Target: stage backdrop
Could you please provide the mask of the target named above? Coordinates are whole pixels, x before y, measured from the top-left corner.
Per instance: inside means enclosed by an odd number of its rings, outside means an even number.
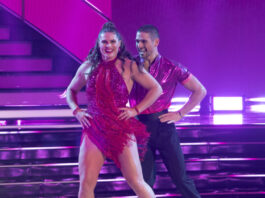
[[[25,20],[29,22],[53,39],[81,60],[84,60],[88,53],[90,48],[94,46],[98,33],[102,26],[107,21],[98,14],[82,0],[24,0],[24,12]],[[22,17],[22,9],[23,7],[22,0],[0,0],[1,3]],[[98,1],[94,0],[88,0],[104,13],[107,17],[111,18],[111,0]]]
[[[138,27],[144,24],[154,24],[159,28],[161,36],[161,40],[159,48],[161,54],[180,62],[187,66],[194,75],[199,78],[206,87],[209,95],[228,96],[239,96],[243,95],[249,97],[265,96],[265,22],[265,0],[135,0],[131,1],[117,0],[112,0],[112,18],[124,36],[127,44],[130,50],[135,53],[135,33]],[[184,90],[178,88],[178,95],[183,95],[188,94]]]

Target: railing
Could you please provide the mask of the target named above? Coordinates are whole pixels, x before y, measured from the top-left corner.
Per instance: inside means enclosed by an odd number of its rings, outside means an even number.
[[[87,0],[82,0],[97,13],[106,20],[109,21],[111,21],[102,11],[90,2]]]

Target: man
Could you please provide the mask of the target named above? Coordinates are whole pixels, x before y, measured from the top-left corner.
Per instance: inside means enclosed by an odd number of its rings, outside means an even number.
[[[186,69],[178,64],[174,64],[164,57],[160,55],[158,51],[159,39],[159,34],[157,28],[152,25],[144,25],[138,29],[136,36],[136,45],[139,55],[136,59],[140,65],[144,67],[160,84],[163,90],[163,92],[156,102],[143,112],[139,112],[138,119],[147,126],[147,130],[151,133],[145,157],[142,166],[144,178],[149,185],[153,187],[155,180],[156,173],[155,166],[155,152],[158,150],[172,180],[185,198],[198,198],[200,196],[193,182],[186,174],[184,158],[176,131],[175,123],[192,110],[195,106],[199,104],[206,94],[206,91],[203,85]],[[191,94],[188,101],[181,109],[176,112],[167,112],[176,87],[179,82],[187,89],[191,91]],[[142,87],[137,84],[135,84],[131,93],[130,102],[131,106],[135,106],[142,98],[146,92]]]

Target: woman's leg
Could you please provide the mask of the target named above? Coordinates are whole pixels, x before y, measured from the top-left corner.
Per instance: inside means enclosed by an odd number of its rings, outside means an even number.
[[[122,153],[119,157],[119,161],[121,165],[121,171],[124,177],[127,181],[130,186],[134,191],[138,197],[143,198],[150,198],[155,197],[155,195],[153,191],[149,185],[144,181],[140,162],[138,152],[137,145],[135,141],[130,141],[128,145],[125,147]]]
[[[84,135],[82,143],[80,148],[79,159],[79,172],[80,182],[78,198],[94,198],[94,189],[96,185],[98,177],[100,170],[104,163],[105,158],[104,157],[100,150],[96,147],[96,145],[91,142],[87,135]]]

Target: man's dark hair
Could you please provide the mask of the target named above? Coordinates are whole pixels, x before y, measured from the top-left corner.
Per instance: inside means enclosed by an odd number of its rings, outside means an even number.
[[[142,32],[149,33],[152,39],[160,38],[160,37],[159,33],[158,28],[153,25],[147,24],[148,25],[144,25],[140,27],[137,31],[138,32]]]

